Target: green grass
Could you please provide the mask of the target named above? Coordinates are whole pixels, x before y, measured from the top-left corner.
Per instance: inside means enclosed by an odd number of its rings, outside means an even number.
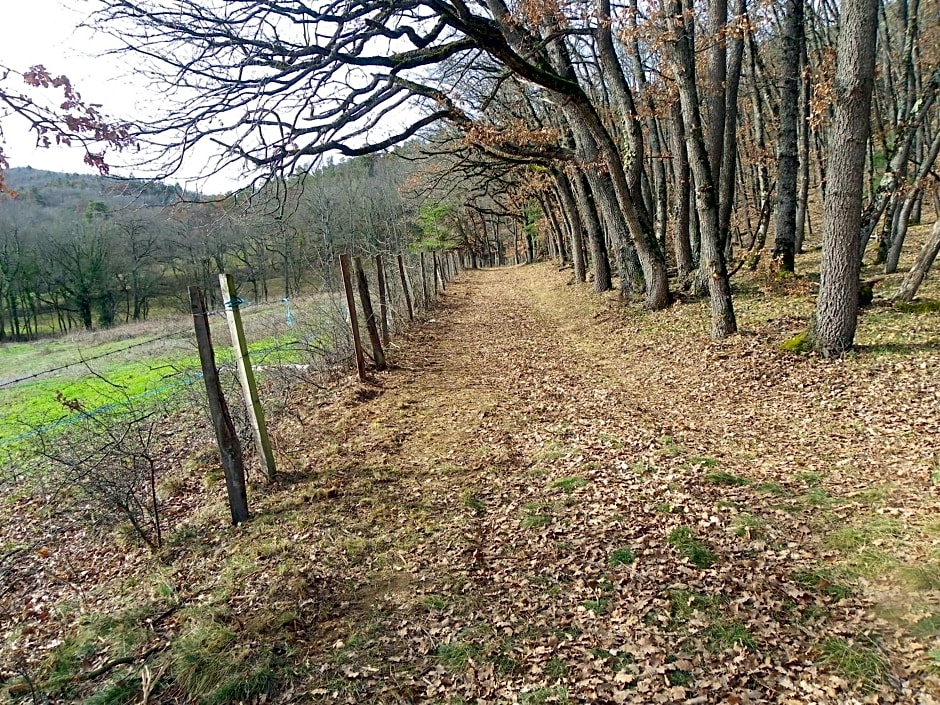
[[[583,606],[585,609],[598,615],[600,615],[604,613],[610,601],[608,598],[599,598],[599,599],[584,601]]]
[[[480,654],[480,649],[477,645],[461,642],[450,642],[452,643],[440,644],[434,653],[442,665],[449,671],[453,673],[460,673],[464,672],[469,668],[472,659],[476,658]]]
[[[940,636],[940,613],[930,615],[919,620],[911,629],[912,633],[920,637],[935,637]]]
[[[779,496],[789,495],[789,491],[779,483],[775,482],[764,482],[753,485],[753,489],[761,493]]]
[[[871,637],[863,635],[850,640],[839,637],[828,638],[821,646],[822,662],[832,666],[841,672],[850,680],[856,683],[866,692],[874,692],[880,684],[885,682],[890,672],[890,663],[877,644]]]
[[[682,447],[676,443],[672,437],[668,435],[665,435],[657,439],[661,447],[657,452],[658,455],[665,457],[676,457],[682,453]]]
[[[555,480],[551,485],[554,488],[561,489],[563,492],[570,493],[576,489],[588,485],[587,481],[583,477],[575,476]]]
[[[717,459],[705,456],[692,456],[688,461],[690,465],[708,468],[716,467],[720,464]]]
[[[927,561],[922,564],[911,566],[906,566],[900,569],[901,576],[911,589],[918,591],[940,591],[940,564],[936,561]]]
[[[796,583],[807,589],[811,589],[837,602],[849,598],[853,593],[853,589],[842,580],[840,575],[831,570],[823,569],[797,572],[793,577]]]
[[[749,650],[756,650],[756,642],[746,627],[740,623],[732,620],[719,620],[705,629],[704,633],[710,650],[717,652],[723,651],[738,645]]]
[[[670,685],[675,686],[686,686],[691,685],[694,681],[694,676],[690,673],[681,669],[675,669],[668,671],[667,678]]]
[[[524,508],[525,514],[521,521],[522,528],[530,529],[539,528],[546,526],[552,522],[551,508],[543,507],[536,503],[529,503]]]
[[[614,550],[611,554],[609,560],[610,565],[615,567],[622,565],[627,565],[633,563],[635,559],[635,553],[630,547],[623,547]]]
[[[468,491],[463,494],[463,505],[477,514],[481,514],[485,512],[486,508],[484,503],[473,493]]]
[[[708,484],[739,487],[747,485],[750,481],[747,479],[729,472],[718,470],[706,474],[704,479]]]
[[[689,527],[678,527],[669,534],[667,540],[668,544],[675,548],[680,555],[698,568],[705,569],[712,567],[718,560],[717,556],[705,543],[698,539]]]
[[[150,394],[164,400],[178,396],[179,383],[198,380],[200,365],[194,344],[182,334],[182,338],[154,342],[152,346],[123,349],[153,339],[145,336],[80,347],[73,343],[58,341],[6,344],[0,347],[0,380],[17,378],[33,371],[48,370],[65,364],[78,363],[58,373],[0,389],[0,442],[55,424],[83,411],[88,412]],[[253,364],[283,364],[301,362],[302,354],[291,337],[271,336],[248,345]],[[216,359],[219,364],[230,364],[234,358],[226,338],[216,344]],[[153,401],[145,397],[137,402],[148,405]],[[80,362],[82,358],[89,359],[88,365]]]
[[[553,657],[546,663],[544,671],[550,677],[556,679],[562,678],[568,674],[568,667],[561,659],[556,656]]]
[[[721,602],[718,598],[701,593],[680,589],[674,589],[667,592],[668,604],[668,613],[669,625],[671,629],[678,629],[684,625],[698,612],[711,612],[720,607]]]
[[[766,524],[763,520],[750,514],[743,513],[736,516],[732,524],[735,535],[744,538],[758,538],[763,535]]]
[[[566,689],[562,686],[556,686],[552,687],[543,687],[528,691],[519,693],[518,698],[519,705],[545,705],[549,703],[556,703],[565,704],[569,702]]]
[[[132,610],[113,616],[89,616],[82,619],[77,630],[56,647],[43,664],[41,676],[45,690],[54,695],[65,696],[76,693],[77,685],[76,677],[89,668],[87,664],[104,653],[110,658],[120,658],[137,653],[148,638],[146,629],[140,625],[141,610]],[[115,692],[120,691],[119,683],[115,683]]]
[[[633,656],[628,653],[622,652],[612,652],[605,649],[592,649],[591,654],[596,659],[605,661],[612,671],[616,673],[628,670],[629,666],[633,664],[634,660]]]
[[[241,641],[235,631],[227,626],[211,622],[201,621],[190,625],[188,630],[172,644],[170,653],[172,677],[190,702],[200,702],[206,705],[220,705],[240,700],[249,700],[271,692],[276,682],[276,674],[272,655],[267,647],[247,641]]]

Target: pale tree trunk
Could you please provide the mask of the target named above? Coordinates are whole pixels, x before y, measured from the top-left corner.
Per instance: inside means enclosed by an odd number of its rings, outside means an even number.
[[[937,220],[934,225],[927,241],[923,247],[910,271],[906,275],[894,297],[895,300],[904,301],[911,301],[914,297],[940,251],[940,220]]]
[[[726,99],[724,131],[720,171],[720,178],[715,180],[718,191],[719,217],[719,237],[725,252],[731,252],[729,233],[731,217],[734,206],[737,163],[738,97],[743,58],[744,40],[740,31],[736,31],[727,39],[730,51],[726,82]],[[736,20],[746,18],[746,0],[736,0],[733,9]]]
[[[571,177],[574,195],[590,249],[591,253],[591,266],[594,278],[594,290],[599,293],[609,290],[612,285],[610,275],[610,270],[604,235],[592,193],[586,177],[583,173],[575,173]]]
[[[914,103],[904,122],[898,126],[895,143],[900,145],[894,154],[879,184],[875,197],[864,209],[860,223],[860,235],[861,239],[860,258],[864,255],[866,247],[877,224],[892,198],[895,197],[897,188],[906,169],[917,132],[934,102],[940,85],[940,66],[932,74],[921,95]]]
[[[915,204],[921,196],[926,178],[931,172],[934,163],[940,153],[940,130],[938,130],[931,145],[930,150],[920,165],[917,176],[908,191],[899,212],[896,229],[892,235],[885,266],[885,272],[889,274],[897,271],[901,252],[903,246],[912,212]]]
[[[674,246],[679,280],[683,286],[688,283],[694,268],[690,231],[690,185],[691,176],[689,168],[684,125],[679,101],[673,101],[672,106],[672,128],[671,132],[673,156],[673,172],[675,184],[674,195],[674,211],[675,217],[674,236]]]
[[[878,0],[842,0],[833,98],[834,106],[827,174],[828,182],[825,206],[825,219],[819,293],[810,335],[814,348],[825,355],[839,355],[853,346],[857,322],[859,298],[860,234],[865,151],[870,129],[870,110],[873,82]]]
[[[563,111],[585,160],[589,164],[601,161],[606,168],[617,204],[599,203],[604,208],[618,207],[633,239],[647,286],[646,305],[653,310],[663,309],[671,303],[665,259],[659,245],[649,227],[642,222],[637,203],[640,195],[631,191],[620,153],[618,148],[595,108],[586,97],[569,96],[563,105]],[[569,81],[576,83],[577,79],[566,48],[560,39],[548,43],[547,50],[555,71]],[[503,10],[505,6],[498,0],[488,0],[489,7],[497,5]],[[600,199],[604,197],[603,189],[594,189],[594,195]]]
[[[584,283],[586,279],[586,268],[583,243],[584,239],[582,220],[579,216],[579,209],[574,196],[570,180],[564,172],[556,169],[553,174],[560,203],[569,226],[572,261],[574,269],[574,275],[576,283]]]
[[[719,239],[716,194],[704,138],[695,79],[693,53],[686,30],[684,0],[673,0],[670,13],[671,45],[671,59],[679,90],[683,116],[686,128],[690,165],[695,185],[697,208],[701,233],[700,271],[708,287],[711,304],[711,333],[713,338],[722,338],[737,332],[736,323],[722,245]]]
[[[777,157],[778,163],[776,224],[773,257],[779,261],[779,271],[793,273],[795,265],[798,157],[799,83],[803,26],[803,0],[786,0],[783,27],[783,51],[781,71],[779,129]]]

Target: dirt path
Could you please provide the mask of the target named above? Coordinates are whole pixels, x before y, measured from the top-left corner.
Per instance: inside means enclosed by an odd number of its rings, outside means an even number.
[[[20,566],[22,594],[0,595],[0,619],[11,622],[0,655],[16,659],[18,672],[89,672],[116,655],[150,653],[149,672],[166,674],[150,701],[270,702],[425,703],[791,703],[940,703],[940,437],[940,359],[930,347],[896,345],[897,353],[826,361],[780,353],[770,333],[793,323],[765,297],[737,294],[742,334],[721,345],[707,340],[701,307],[689,303],[652,315],[565,285],[565,275],[549,264],[460,274],[429,320],[397,337],[390,354],[395,368],[365,385],[348,380],[335,390],[300,388],[272,424],[284,479],[274,488],[251,487],[252,521],[229,532],[214,450],[193,448],[189,462],[161,486],[168,520],[166,547],[156,555],[135,549],[115,551],[76,527],[68,541],[50,541]],[[104,691],[108,683],[52,678],[48,690],[64,702]],[[8,528],[43,522],[42,499],[13,498]],[[139,663],[106,675],[117,688],[142,682]]]
[[[330,429],[307,461],[322,470],[323,496],[334,497],[337,519],[327,531],[357,583],[346,614],[332,613],[326,625],[332,650],[320,695],[356,700],[565,702],[852,702],[865,700],[929,703],[939,684],[927,653],[932,641],[910,634],[936,614],[937,585],[929,582],[912,598],[893,578],[937,558],[936,490],[924,473],[938,449],[924,427],[937,419],[936,360],[900,380],[913,387],[900,401],[884,397],[893,369],[890,364],[821,363],[788,358],[746,336],[719,347],[695,335],[674,336],[689,320],[682,310],[632,322],[604,301],[565,286],[550,266],[465,274],[447,293],[444,305],[398,356],[403,368],[381,377],[376,387],[351,389],[345,403],[318,411],[307,426]],[[851,559],[876,564],[873,571],[841,571],[840,540]],[[905,613],[893,622],[878,620],[878,608]],[[892,416],[894,402],[906,408],[902,418]]]

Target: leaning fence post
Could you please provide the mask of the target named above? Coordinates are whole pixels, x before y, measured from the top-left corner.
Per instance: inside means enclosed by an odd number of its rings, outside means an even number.
[[[379,298],[379,322],[381,334],[382,344],[387,347],[389,343],[388,308],[388,296],[382,256],[380,253],[375,256],[375,265],[377,278]]]
[[[435,296],[439,295],[439,290],[446,290],[443,279],[443,275],[441,269],[439,259],[436,251],[432,252],[435,287]]]
[[[226,317],[235,354],[236,367],[246,406],[248,418],[254,437],[263,474],[268,482],[272,482],[276,475],[276,466],[273,452],[267,430],[264,412],[258,395],[257,386],[250,359],[240,311],[240,300],[233,296],[234,284],[232,275],[221,273],[219,279]]]
[[[365,363],[360,334],[358,324],[358,320],[352,286],[350,272],[350,263],[348,254],[344,253],[340,255],[340,265],[349,315],[349,319],[352,331],[358,379],[365,382],[366,376]]]
[[[414,320],[414,310],[410,290],[409,283],[404,263],[404,259],[402,254],[398,254],[397,259],[399,271],[402,283],[402,288],[405,298],[409,319],[410,320]]]
[[[387,366],[369,293],[367,282],[360,258],[356,256],[353,260],[358,285],[360,301],[366,321],[367,329],[373,351],[374,362],[377,370],[384,370]]]
[[[209,403],[210,412],[223,466],[229,503],[233,524],[237,525],[249,519],[243,457],[241,446],[220,385],[211,339],[206,310],[201,289],[196,286],[189,286],[189,293],[201,366]]]

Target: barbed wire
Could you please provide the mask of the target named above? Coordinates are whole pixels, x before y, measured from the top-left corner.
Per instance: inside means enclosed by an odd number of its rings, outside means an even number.
[[[88,357],[84,357],[79,360],[1,383],[0,384],[0,389],[16,385],[23,382],[50,374],[86,364],[90,362],[114,355],[133,349],[145,346],[180,335],[188,333],[187,329],[174,332],[129,345],[124,347]]]
[[[10,438],[0,439],[0,447],[73,424],[83,419],[91,418],[123,406],[127,406],[140,399],[157,395],[174,388],[191,384],[203,377],[203,373],[197,373],[188,377],[140,394],[87,411],[83,411],[61,419],[45,426],[39,427]]]

